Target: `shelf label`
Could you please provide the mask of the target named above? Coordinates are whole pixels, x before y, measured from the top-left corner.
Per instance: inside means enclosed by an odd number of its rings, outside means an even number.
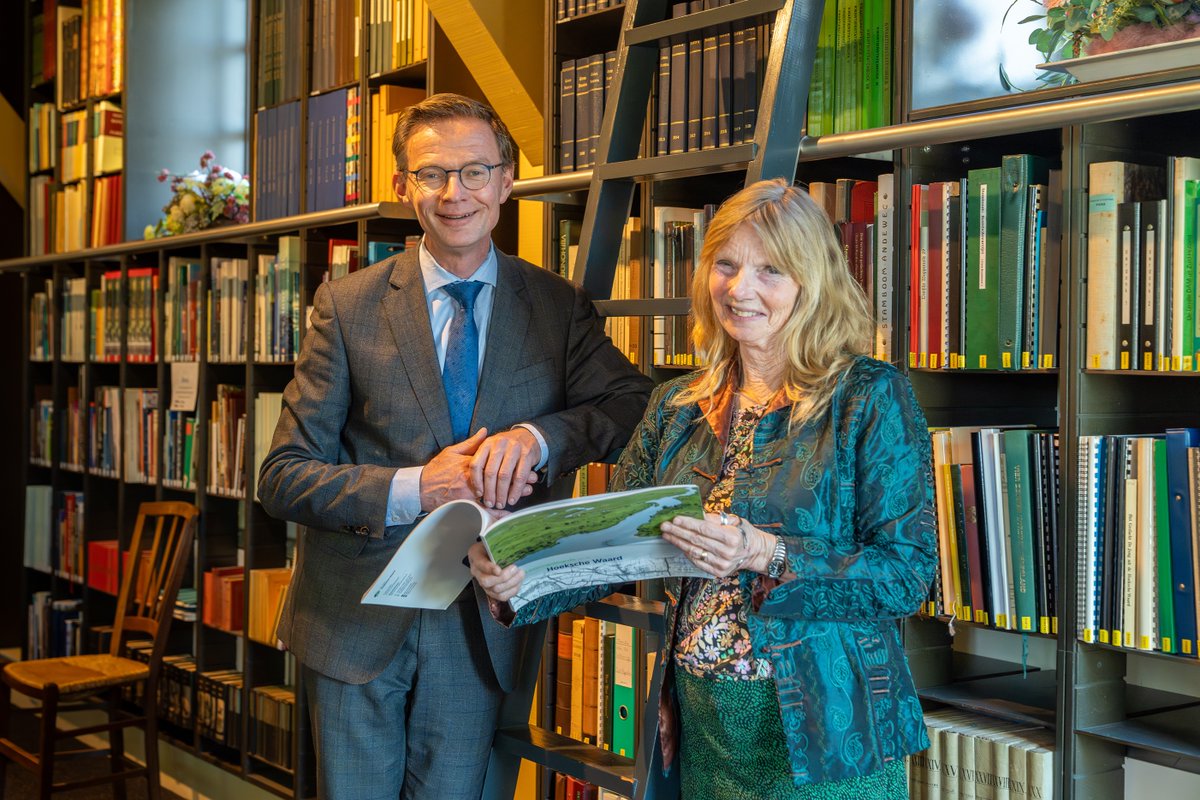
[[[170,410],[177,411],[195,411],[196,406],[198,383],[198,362],[171,362],[171,397]]]

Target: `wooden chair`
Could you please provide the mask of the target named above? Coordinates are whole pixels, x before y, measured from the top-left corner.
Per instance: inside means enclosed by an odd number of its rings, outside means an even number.
[[[3,793],[7,759],[37,774],[38,798],[48,798],[54,793],[112,782],[114,797],[124,798],[126,780],[145,775],[151,800],[160,798],[157,722],[157,696],[161,666],[177,596],[192,549],[199,510],[186,502],[152,502],[141,504],[122,576],[110,647],[107,653],[23,661],[6,664],[0,677],[0,797]],[[40,700],[41,723],[38,752],[30,752],[9,739],[11,691]],[[57,758],[108,754],[111,769],[96,776],[54,783],[54,766]],[[58,712],[78,708],[105,708],[108,722],[66,730],[57,729]],[[133,725],[144,729],[146,767],[125,756],[123,730]],[[109,748],[57,750],[58,740],[105,732],[109,734]],[[149,664],[122,655],[125,641],[132,633],[153,640]],[[134,714],[122,709],[122,689],[142,684],[143,714]]]

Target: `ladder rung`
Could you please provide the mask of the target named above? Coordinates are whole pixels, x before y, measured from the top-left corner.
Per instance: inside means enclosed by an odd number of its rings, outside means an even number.
[[[753,159],[756,147],[753,142],[741,144],[610,163],[595,166],[592,171],[603,180],[653,179],[658,180],[710,174],[723,171],[744,171]]]
[[[652,44],[657,44],[671,38],[702,30],[708,27],[742,20],[761,15],[777,12],[784,4],[784,0],[740,0],[731,4],[633,28],[626,34],[625,44],[630,46]]]
[[[600,315],[606,317],[686,316],[690,311],[690,298],[643,298],[641,299],[609,300],[598,300],[593,303]],[[619,620],[612,620],[625,624],[629,624],[635,627],[645,628],[647,626]],[[588,616],[598,616],[593,613]]]
[[[494,750],[516,756],[559,772],[616,792],[630,798],[634,791],[634,761],[601,748],[531,725],[500,729],[496,734],[493,745]]]
[[[623,594],[613,594],[599,601],[586,604],[583,613],[587,616],[652,632],[662,634],[664,625],[665,604],[661,601],[647,600],[634,596]],[[667,302],[684,304],[684,311],[675,313],[687,314],[688,299],[652,300],[647,301],[608,301],[615,302],[655,303],[661,305]],[[668,313],[659,310],[659,314]]]

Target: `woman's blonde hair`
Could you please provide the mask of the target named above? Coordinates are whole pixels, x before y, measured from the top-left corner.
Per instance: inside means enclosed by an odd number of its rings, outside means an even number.
[[[778,357],[784,367],[783,390],[793,405],[791,420],[793,424],[818,416],[828,406],[839,376],[859,354],[869,353],[873,337],[873,323],[864,293],[849,273],[845,257],[829,218],[804,190],[781,179],[759,181],[737,192],[723,203],[707,227],[691,289],[693,336],[698,357],[705,365],[696,381],[676,397],[680,405],[714,397],[732,381],[740,380],[739,344],[720,325],[708,287],[715,257],[741,226],[748,225],[756,233],[771,264],[798,284],[799,290],[793,310],[777,337]]]

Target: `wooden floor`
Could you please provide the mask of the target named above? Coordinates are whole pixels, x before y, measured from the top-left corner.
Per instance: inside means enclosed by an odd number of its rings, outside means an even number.
[[[100,774],[109,770],[107,758],[90,758],[65,759],[56,766],[56,779],[60,781],[73,780]],[[9,762],[6,773],[4,800],[26,800],[37,797],[34,774]],[[28,713],[14,713],[12,717],[12,737],[20,746],[32,750],[36,749],[38,718]],[[66,800],[106,800],[113,797],[113,788],[110,784],[53,795]],[[126,797],[130,800],[146,800],[146,779],[137,778],[127,782]],[[78,740],[66,740],[59,745],[68,749],[81,746]],[[164,789],[161,794],[162,800],[184,800]]]

